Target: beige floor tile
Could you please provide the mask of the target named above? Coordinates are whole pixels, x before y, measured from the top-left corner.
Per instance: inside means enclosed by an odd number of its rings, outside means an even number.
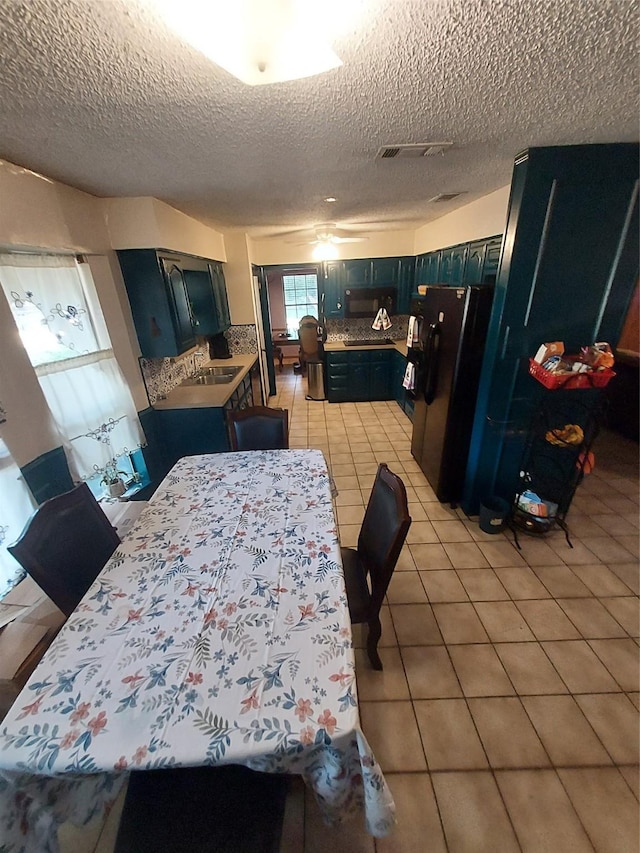
[[[639,747],[638,713],[632,702],[624,694],[584,694],[574,698],[614,761],[620,764],[634,764],[638,763]]]
[[[379,653],[383,666],[383,671],[373,670],[365,649],[355,649],[355,655],[358,696],[359,701],[407,700],[410,698],[408,685],[399,649],[395,647],[379,647]]]
[[[457,521],[458,517],[455,509],[453,509],[447,504],[442,504],[436,501],[432,501],[427,504],[428,508],[428,515],[431,520],[436,521]]]
[[[421,582],[418,571],[410,572],[406,571],[395,573],[392,577],[387,592],[387,599],[390,604],[428,603],[427,595]]]
[[[394,572],[402,571],[416,571],[416,566],[412,554],[407,544],[405,544],[401,550]]]
[[[350,440],[349,443],[350,449],[352,453],[361,452],[371,452],[371,446],[368,441],[354,441]]]
[[[360,462],[355,465],[358,476],[361,477],[371,475],[371,479],[377,472],[378,468],[378,464],[374,461],[369,461],[367,462]]]
[[[600,560],[605,564],[618,563],[624,563],[628,562],[635,556],[633,552],[629,552],[620,542],[624,537],[619,537],[617,540],[609,536],[601,537],[581,537],[583,544]]]
[[[507,567],[495,569],[495,573],[509,594],[511,598],[515,600],[528,599],[543,599],[552,597],[549,592],[528,566],[523,566],[519,567]]]
[[[589,644],[623,690],[627,692],[638,691],[640,687],[639,650],[637,645],[632,639],[620,639],[590,640]]]
[[[549,759],[519,699],[515,697],[500,697],[498,698],[474,698],[468,700],[469,707],[491,766],[497,768],[545,767],[550,765]]]
[[[489,644],[472,644],[466,645],[449,646],[448,650],[456,672],[465,696],[470,697],[501,696],[512,695],[515,691],[503,666],[493,647]]]
[[[441,699],[414,701],[415,711],[428,765],[430,771],[443,770],[483,769],[488,766],[487,758],[483,750],[466,703],[463,699]]]
[[[626,694],[630,700],[639,711],[640,709],[640,693],[636,692],[631,692]]]
[[[358,451],[354,450],[352,454],[354,463],[358,470],[362,470],[362,464],[368,464],[375,463],[377,468],[377,461],[376,456],[372,450],[364,451]]]
[[[630,590],[608,567],[600,563],[590,565],[574,566],[573,571],[580,579],[591,591],[595,596],[622,596],[629,595]]]
[[[425,843],[430,853],[446,853],[446,846],[430,777],[428,773],[394,773],[386,775],[386,780],[393,795],[396,806],[397,818],[397,826],[391,835],[386,838],[376,840],[376,853],[425,853]]]
[[[468,597],[454,569],[442,570],[422,571],[419,573],[430,602],[463,602],[468,601]]]
[[[503,567],[511,567],[524,565],[525,561],[519,553],[516,547],[509,541],[504,540],[499,542],[480,542],[479,547],[486,559],[489,565],[494,568]]]
[[[412,699],[458,698],[462,696],[462,692],[448,653],[445,646],[402,646],[401,653]]]
[[[488,641],[488,637],[472,604],[468,603],[445,603],[433,605],[433,610],[445,643],[451,644],[468,643],[480,643]]]
[[[632,597],[600,598],[602,604],[607,610],[626,631],[631,636],[636,638],[640,636],[640,603],[637,597]]]
[[[563,536],[555,535],[550,541],[550,546],[557,554],[560,562],[569,565],[581,565],[592,564],[598,561],[593,552],[588,549],[579,539],[572,535],[571,539],[573,547],[569,548]]]
[[[570,696],[528,696],[520,699],[549,755],[554,765],[609,765],[611,760],[582,713],[574,698]]]
[[[618,536],[617,539],[618,544],[622,546],[637,560],[640,556],[640,541],[637,532],[633,535],[625,536]]]
[[[581,634],[555,600],[547,600],[525,600],[516,602],[517,607],[538,640],[580,639]],[[580,601],[583,599],[572,599],[572,601]]]
[[[412,544],[437,543],[439,540],[431,522],[427,521],[417,521],[412,523],[407,534],[407,543]]]
[[[508,594],[496,575],[494,569],[458,569],[457,573],[469,597],[473,601],[492,601],[508,599]]]
[[[587,641],[557,641],[543,642],[542,647],[551,660],[557,671],[572,693],[605,692],[618,692],[620,688],[586,642]]]
[[[421,570],[448,569],[453,567],[442,545],[440,544],[413,544],[408,546],[414,560],[416,567]]]
[[[485,771],[459,773],[439,773],[431,776],[450,853],[513,853],[520,850],[505,808],[492,774]]]
[[[360,489],[343,489],[338,492],[335,500],[337,507],[351,505],[362,506],[363,504],[362,494]]]
[[[414,521],[424,521],[429,520],[426,512],[422,504],[418,502],[409,502],[408,505],[409,514],[413,522]]]
[[[364,515],[364,506],[360,505],[356,506],[337,506],[337,518],[339,525],[361,525]]]
[[[532,536],[524,536],[520,538],[521,549],[521,555],[529,566],[543,565],[553,565],[558,562],[557,555],[547,542]]]
[[[360,702],[360,713],[363,730],[369,744],[383,772],[397,772],[425,771],[427,767],[412,703],[407,701],[379,702],[365,702]]]
[[[430,486],[416,486],[415,490],[419,500],[424,503],[437,501],[435,493]],[[411,461],[403,460],[403,465],[407,473],[415,473],[415,466]],[[403,458],[398,454],[400,459]]]
[[[523,851],[556,853],[593,853],[593,848],[554,770],[504,770],[496,772],[496,779]]]
[[[607,638],[626,637],[626,632],[601,604],[598,600],[591,598],[579,598],[577,599],[558,599],[557,602],[578,629],[583,637],[587,639],[594,638]]]
[[[492,642],[514,642],[534,639],[534,636],[514,603],[510,601],[501,601],[499,602],[476,602],[475,608]]]
[[[555,566],[537,566],[533,567],[533,571],[554,597],[591,597],[590,591],[580,580],[569,567],[557,565]]]
[[[430,604],[405,604],[403,605],[391,605],[390,609],[399,645],[440,645],[443,641]]]
[[[331,851],[348,850],[352,853],[375,853],[375,843],[373,837],[366,832],[363,820],[348,820],[336,827],[330,827],[325,824],[318,805],[311,791],[308,788],[305,792],[305,809],[304,850],[296,853],[327,853]]]
[[[638,801],[640,798],[640,773],[638,765],[628,766],[619,767],[618,770],[621,774],[635,797]]]
[[[639,563],[636,561],[631,563],[617,564],[609,566],[610,570],[637,595],[640,594],[640,578]]]
[[[334,481],[339,491],[355,489],[359,489],[359,485],[358,478],[354,475],[352,476],[334,476]]]
[[[560,694],[567,693],[568,689],[557,673],[555,669],[538,643],[500,643],[495,645],[495,650],[517,692],[519,695]]]
[[[352,476],[356,476],[356,469],[353,463],[343,463],[339,464],[331,464],[331,473],[333,477],[337,479],[341,477]]]
[[[469,532],[462,522],[458,520],[433,520],[432,523],[440,541],[443,542],[462,542],[473,541]]]
[[[444,546],[445,551],[452,565],[456,568],[487,568],[489,565],[478,545],[475,543],[446,543]]]
[[[586,768],[582,769],[559,769],[558,774],[579,817],[598,853],[617,853],[638,849],[638,804],[619,772],[613,768]]]
[[[380,618],[382,629],[382,634],[378,644],[378,648],[397,646],[397,639],[389,608],[387,605],[383,605],[380,610]],[[368,634],[368,627],[365,623],[352,625],[353,648],[366,648],[366,641]]]
[[[360,533],[361,525],[359,524],[344,524],[339,526],[339,538],[341,547],[354,548],[357,546],[358,538]]]

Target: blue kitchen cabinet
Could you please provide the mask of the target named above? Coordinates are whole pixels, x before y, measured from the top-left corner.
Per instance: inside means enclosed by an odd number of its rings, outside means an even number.
[[[636,144],[593,145],[532,148],[519,155],[514,166],[506,229],[497,275],[492,313],[488,330],[467,467],[463,508],[470,514],[476,513],[482,499],[495,494],[510,501],[516,492],[525,439],[532,414],[546,390],[528,372],[529,360],[543,342],[562,340],[568,353],[577,352],[581,346],[603,340],[617,345],[638,275],[638,149]]]
[[[385,257],[381,258],[373,258],[371,268],[371,284],[375,287],[385,287],[390,286],[398,288],[399,282],[399,266],[400,258],[396,257]]]
[[[368,399],[378,401],[387,400],[391,398],[391,385],[392,351],[378,350],[374,350],[369,353],[370,357],[369,362],[369,395]]]
[[[117,251],[142,355],[147,358],[170,357],[179,355],[195,345],[197,335],[215,333],[217,322],[215,294],[205,259],[152,249],[137,249]]]
[[[327,396],[329,402],[356,402],[391,399],[391,375],[393,350],[356,350],[348,352],[326,352]]]
[[[421,255],[416,258],[415,269],[415,282],[416,286],[422,284],[434,284],[443,283],[440,275],[441,259],[442,251],[436,251]]]
[[[463,284],[477,284],[482,282],[483,271],[487,245],[486,240],[471,242],[468,246],[468,251]]]
[[[364,287],[370,287],[372,283],[372,259],[355,259],[353,260],[347,260],[343,262],[343,275],[344,287],[348,289],[356,289]]]
[[[463,284],[464,272],[468,249],[467,244],[452,247],[441,252],[440,271],[440,283],[458,286]]]
[[[320,312],[323,319],[338,319],[344,317],[345,264],[343,261],[325,261],[320,276],[319,286]]]
[[[502,245],[502,236],[496,236],[487,241],[481,281],[485,283],[495,283],[498,269]]]
[[[407,256],[398,258],[398,264],[397,275],[398,285],[397,314],[408,314],[411,298],[414,291],[415,274],[416,258],[412,256]]]

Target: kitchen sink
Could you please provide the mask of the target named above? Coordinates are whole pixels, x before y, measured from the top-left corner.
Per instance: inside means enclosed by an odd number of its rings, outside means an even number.
[[[193,376],[183,381],[182,385],[190,386],[197,385],[208,385],[229,384],[242,369],[242,366],[229,365],[229,366],[210,367],[204,368],[199,371]]]

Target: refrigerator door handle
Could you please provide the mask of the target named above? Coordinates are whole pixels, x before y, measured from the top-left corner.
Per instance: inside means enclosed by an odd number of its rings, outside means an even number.
[[[426,360],[427,371],[425,379],[424,392],[425,401],[429,406],[435,398],[437,391],[437,386],[441,332],[441,325],[437,323],[430,325],[427,335],[426,348]]]

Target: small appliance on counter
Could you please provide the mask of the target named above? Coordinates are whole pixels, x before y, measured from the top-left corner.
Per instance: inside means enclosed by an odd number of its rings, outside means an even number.
[[[228,359],[232,357],[229,348],[228,342],[223,332],[218,334],[208,337],[208,341],[209,355],[210,359]]]
[[[389,315],[395,314],[397,293],[394,287],[374,287],[372,288],[354,288],[345,290],[345,318],[368,318],[375,317],[382,308]]]

